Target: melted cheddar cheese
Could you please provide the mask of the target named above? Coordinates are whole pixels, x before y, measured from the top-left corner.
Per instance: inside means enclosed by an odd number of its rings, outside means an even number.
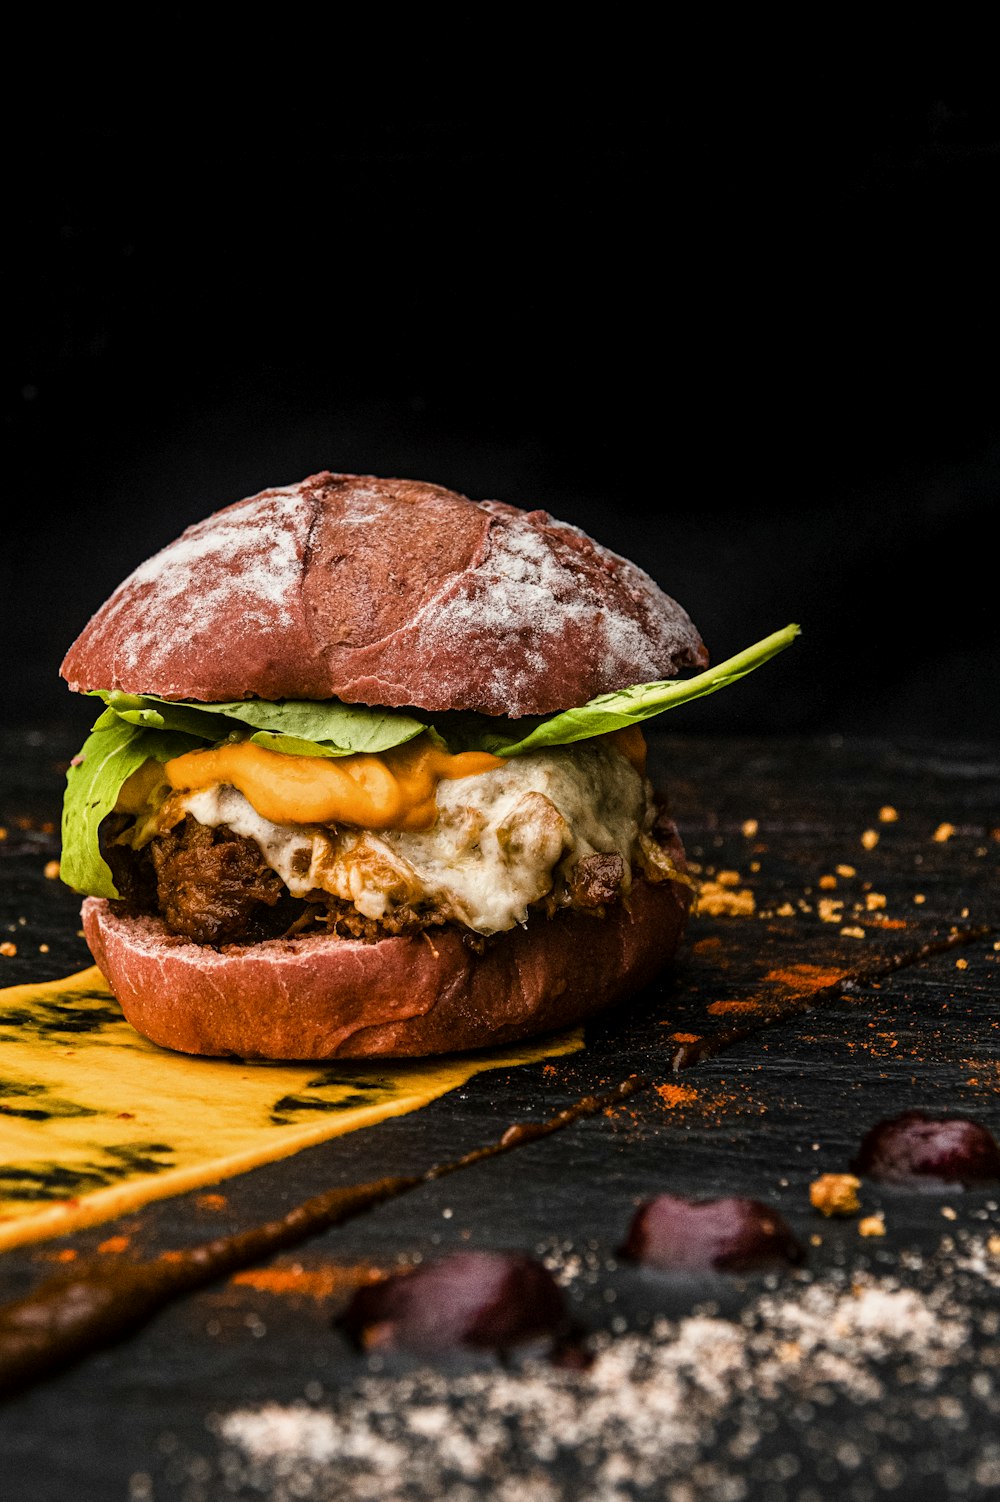
[[[223,784],[237,788],[257,812],[274,824],[348,825],[376,830],[420,830],[432,827],[437,813],[436,795],[438,782],[474,776],[504,766],[502,759],[481,751],[453,755],[439,749],[424,735],[412,741],[380,754],[359,753],[339,758],[308,757],[278,753],[249,742],[222,745],[214,749],[187,753],[166,763],[165,774],[174,791],[192,792]]]

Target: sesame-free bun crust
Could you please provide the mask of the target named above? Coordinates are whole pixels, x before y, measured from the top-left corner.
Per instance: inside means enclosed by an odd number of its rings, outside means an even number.
[[[346,702],[507,715],[544,714],[580,705],[597,695],[707,664],[707,653],[688,615],[640,569],[549,514],[490,501],[476,503],[439,485],[323,472],[291,486],[265,491],[210,515],[133,572],[98,611],[68,652],[60,670],[73,690],[106,689],[215,703],[246,698],[340,699]]]
[[[465,945],[456,929],[438,929],[413,937],[393,937],[369,944],[319,934],[217,951],[170,934],[158,918],[127,915],[105,899],[86,898],[82,911],[87,944],[131,1024],[154,1043],[185,1053],[275,1059],[311,1059],[420,1056],[504,1044],[578,1023],[645,986],[673,958],[685,925],[690,892],[676,882],[634,881],[627,907],[619,901],[602,918],[567,910],[492,939],[481,955]]]

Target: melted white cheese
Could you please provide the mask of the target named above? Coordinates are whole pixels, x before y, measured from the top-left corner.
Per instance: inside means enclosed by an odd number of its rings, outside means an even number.
[[[430,901],[442,913],[485,935],[526,922],[529,905],[551,892],[557,871],[565,873],[582,857],[596,853],[617,853],[623,860],[627,887],[633,846],[649,820],[650,788],[633,766],[613,746],[592,741],[512,758],[504,766],[475,776],[439,782],[437,793],[438,818],[431,830],[373,832],[345,827],[281,826],[264,819],[238,790],[226,784],[182,795],[178,803],[200,823],[210,826],[224,824],[257,842],[263,856],[294,895],[302,897],[318,888],[352,903],[364,916],[380,920],[396,905]]]

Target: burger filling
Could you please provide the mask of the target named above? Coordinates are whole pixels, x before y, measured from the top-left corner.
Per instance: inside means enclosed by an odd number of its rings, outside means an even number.
[[[239,944],[316,929],[367,940],[449,924],[458,925],[473,944],[527,922],[531,914],[574,908],[602,916],[610,903],[627,900],[635,870],[657,880],[687,880],[673,864],[668,825],[659,822],[651,787],[645,776],[643,736],[635,729],[504,759],[477,752],[451,758],[422,738],[394,754],[327,760],[283,755],[246,744],[190,753],[164,765],[150,761],[124,785],[115,811],[101,826],[101,848],[124,900],[160,914],[170,929],[204,944]]]

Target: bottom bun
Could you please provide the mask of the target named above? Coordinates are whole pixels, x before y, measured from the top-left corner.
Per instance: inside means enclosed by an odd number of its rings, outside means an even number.
[[[370,943],[315,934],[217,950],[172,934],[158,918],[131,914],[105,899],[86,898],[82,911],[86,940],[130,1024],[154,1043],[187,1053],[275,1060],[419,1056],[503,1044],[581,1022],[648,983],[673,957],[684,929],[691,893],[673,880],[655,884],[637,878],[626,905],[618,901],[603,918],[568,910],[489,940],[481,954],[468,947],[457,930],[447,928]]]

